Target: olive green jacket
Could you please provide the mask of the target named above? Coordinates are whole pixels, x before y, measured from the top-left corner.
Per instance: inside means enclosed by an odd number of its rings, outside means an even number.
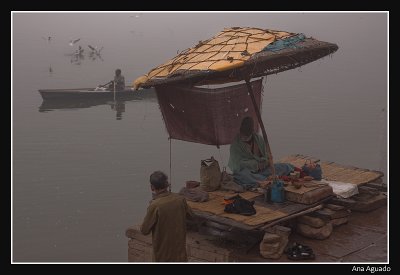
[[[157,195],[152,201],[147,210],[147,213],[142,224],[140,229],[142,233],[146,235],[152,232],[153,256],[153,261],[158,262],[187,262],[186,245],[186,218],[194,216],[184,197],[174,193],[164,192]]]

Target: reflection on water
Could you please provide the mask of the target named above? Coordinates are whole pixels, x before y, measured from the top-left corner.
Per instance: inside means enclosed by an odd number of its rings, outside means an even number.
[[[121,120],[122,118],[122,113],[125,112],[125,102],[123,101],[116,101],[110,104],[111,108],[111,109],[116,111],[116,118],[117,120]]]
[[[70,62],[76,65],[81,65],[81,63],[85,58],[82,52],[74,52],[76,53],[72,54]]]
[[[151,101],[156,100],[156,95],[154,89],[144,89],[137,92],[134,96],[130,95],[130,96],[124,99],[119,98],[115,100],[111,100],[107,98],[76,98],[70,99],[66,98],[62,99],[50,99],[44,100],[39,107],[39,112],[48,112],[58,110],[78,109],[83,108],[88,108],[101,105],[109,105],[111,110],[115,111],[116,119],[121,121],[122,115],[125,111],[125,102],[129,101],[146,100]]]

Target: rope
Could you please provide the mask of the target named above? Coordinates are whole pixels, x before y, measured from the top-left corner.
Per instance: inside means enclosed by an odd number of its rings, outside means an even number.
[[[171,192],[172,178],[172,156],[171,158],[172,152],[171,154],[172,150],[171,151],[172,144],[171,137],[169,137],[170,144],[170,148],[169,155],[170,156],[169,161],[169,171],[170,169],[169,173],[170,177],[169,192]]]
[[[221,148],[218,148],[219,155],[222,165],[223,168],[227,167],[225,166],[223,157],[221,153]]]

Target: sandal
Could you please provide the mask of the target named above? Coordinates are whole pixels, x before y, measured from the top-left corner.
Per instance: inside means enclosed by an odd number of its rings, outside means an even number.
[[[291,260],[311,260],[315,259],[315,254],[314,254],[312,249],[309,247],[305,245],[294,243],[287,251],[287,258]]]

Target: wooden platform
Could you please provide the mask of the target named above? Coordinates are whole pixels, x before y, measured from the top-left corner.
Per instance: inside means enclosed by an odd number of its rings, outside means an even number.
[[[259,243],[266,231],[268,232],[272,226],[321,209],[326,202],[331,200],[334,196],[328,196],[310,205],[286,201],[282,203],[264,203],[263,194],[249,191],[239,194],[244,198],[255,201],[256,214],[252,216],[247,216],[225,213],[223,201],[225,196],[233,196],[233,192],[217,190],[219,191],[209,192],[209,201],[201,203],[187,201],[199,218],[194,223],[197,232],[188,231],[187,250],[189,261],[212,262],[254,262],[275,261],[277,260],[267,260],[261,257],[255,245]],[[384,216],[380,211],[376,216],[369,219],[360,216],[360,221],[369,223],[365,230],[361,232],[359,224],[351,227],[343,227],[339,234],[333,234],[327,241],[313,240],[296,235],[294,241],[310,245],[317,256],[316,262],[352,260],[353,259],[364,261],[366,258],[357,258],[357,253],[364,257],[367,250],[369,254],[371,249],[375,247],[376,240],[383,240],[387,237],[376,234],[377,230],[371,230],[372,226],[376,226]],[[355,183],[361,185],[379,181],[383,173],[376,171],[341,165],[331,162],[321,162],[322,170],[324,179]],[[128,258],[129,262],[142,262],[151,261],[152,246],[150,235],[144,236],[135,228],[128,228],[125,235],[129,238]],[[307,158],[318,162],[316,158],[300,155],[294,155],[283,158],[280,162],[289,162],[300,168]],[[285,191],[300,195],[306,195],[319,190],[318,187],[312,187],[296,189],[287,186]],[[380,259],[386,255],[386,245],[382,250],[377,250],[372,260]],[[232,248],[225,246],[231,243],[225,240],[232,240],[242,242],[246,245]],[[382,202],[379,196],[373,199],[375,204]],[[360,187],[364,192],[371,191],[366,187]],[[285,257],[281,257],[278,261],[288,261]],[[370,204],[363,207],[370,211]],[[337,200],[337,205],[346,205]],[[356,234],[351,234],[353,229]],[[357,202],[350,199],[346,203],[350,201]],[[382,224],[387,224],[385,220]]]
[[[199,217],[225,225],[234,227],[245,230],[255,230],[264,229],[270,225],[276,224],[281,220],[308,209],[314,208],[326,200],[330,199],[331,197],[310,205],[302,204],[286,201],[283,203],[265,203],[263,200],[263,195],[258,193],[250,192],[245,192],[240,194],[241,196],[251,200],[255,200],[255,208],[257,212],[255,215],[249,216],[227,213],[224,212],[223,197],[224,199],[223,191],[218,191],[219,195],[215,196],[213,193],[213,198],[206,202],[192,202],[188,201],[188,203],[195,213]],[[226,192],[225,195],[232,195],[232,193]]]
[[[210,199],[205,202],[194,202],[188,201],[188,203],[192,209],[204,212],[224,218],[234,220],[232,221],[240,222],[248,226],[257,226],[265,223],[271,221],[287,216],[287,213],[281,211],[277,209],[272,209],[261,203],[262,201],[263,194],[248,191],[240,194],[240,196],[246,199],[251,200],[255,200],[256,197],[260,197],[258,200],[257,204],[254,205],[257,212],[257,215],[247,216],[229,213],[224,212],[225,205],[224,204],[224,197],[228,197],[234,195],[234,193],[218,190],[220,191],[209,192]]]
[[[255,206],[257,213],[252,216],[246,216],[235,214],[225,213],[223,201],[225,196],[231,196],[235,193],[220,190],[209,193],[210,200],[206,202],[192,202],[188,201],[188,203],[197,215],[207,220],[234,227],[245,230],[263,230],[270,226],[306,213],[310,210],[317,209],[323,202],[332,198],[332,195],[321,200],[311,204],[303,204],[287,201],[283,203],[265,203],[263,199],[263,194],[249,191],[239,194],[244,198],[250,200],[255,200]],[[368,170],[355,167],[339,165],[333,162],[321,162],[323,179],[346,182],[362,185],[376,180],[383,176],[382,172]],[[280,162],[286,162],[291,163],[297,167],[301,167],[308,159],[315,162],[320,161],[312,157],[301,155],[293,155],[281,159]],[[301,194],[312,191],[319,187],[309,188],[303,188],[290,190],[284,188],[288,191],[295,192]]]
[[[360,185],[375,181],[383,176],[383,172],[359,168],[352,166],[347,166],[338,164],[334,162],[321,161],[320,163],[322,170],[322,175],[323,179],[333,181],[338,181]],[[319,159],[312,157],[298,154],[282,158],[279,162],[283,162],[290,163],[297,167],[303,166],[306,160],[310,160],[318,163]]]

